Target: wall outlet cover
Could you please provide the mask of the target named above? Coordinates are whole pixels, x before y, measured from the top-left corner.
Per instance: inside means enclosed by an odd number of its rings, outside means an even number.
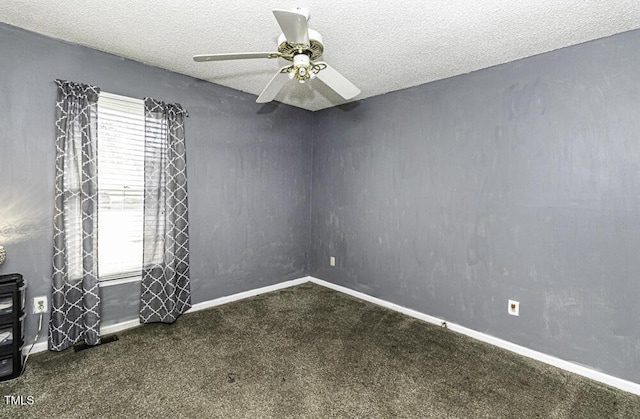
[[[34,314],[45,313],[48,311],[48,300],[46,296],[40,296],[38,297],[34,297],[33,300],[33,312]]]
[[[509,300],[508,303],[508,313],[511,315],[515,316],[519,316],[519,302],[514,300]]]

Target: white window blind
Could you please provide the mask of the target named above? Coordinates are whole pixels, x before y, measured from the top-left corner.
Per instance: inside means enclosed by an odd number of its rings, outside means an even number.
[[[142,100],[101,92],[98,102],[98,273],[100,280],[107,280],[141,276],[143,252],[143,220],[144,210],[143,203],[144,181],[144,104]]]

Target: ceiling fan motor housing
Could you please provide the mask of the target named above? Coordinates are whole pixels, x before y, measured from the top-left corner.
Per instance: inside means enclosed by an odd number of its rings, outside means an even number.
[[[285,35],[281,34],[278,39],[278,51],[283,55],[282,58],[290,61],[294,61],[294,57],[299,54],[306,54],[311,60],[315,60],[322,56],[324,49],[321,35],[316,31],[310,29],[308,30],[309,36],[309,45],[294,44],[287,41]]]
[[[298,54],[293,57],[293,63],[295,67],[309,67],[310,65],[310,57],[305,54]]]

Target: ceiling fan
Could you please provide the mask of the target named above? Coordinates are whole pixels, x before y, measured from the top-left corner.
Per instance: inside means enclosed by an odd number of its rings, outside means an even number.
[[[273,12],[283,32],[278,39],[278,52],[257,52],[195,55],[193,59],[197,62],[266,58],[272,59],[280,57],[293,63],[280,68],[256,100],[259,104],[272,101],[283,86],[289,81],[294,79],[302,83],[317,78],[345,99],[350,100],[361,92],[357,87],[324,61],[314,61],[323,55],[324,48],[320,34],[308,28],[309,11],[299,8],[292,11],[275,9]]]

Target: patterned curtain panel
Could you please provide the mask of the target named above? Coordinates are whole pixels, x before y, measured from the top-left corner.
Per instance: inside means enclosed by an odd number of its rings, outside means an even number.
[[[160,322],[172,323],[183,313],[191,307],[189,267],[188,212],[185,139],[184,130],[184,119],[187,112],[178,104],[168,104],[148,98],[145,101],[145,164],[143,272],[141,290],[140,319],[142,323]]]
[[[97,104],[99,89],[95,87],[56,79],[57,86],[56,119],[56,162],[54,228],[54,245],[51,308],[48,343],[50,350],[61,351],[83,340],[88,345],[99,344],[100,303],[97,272],[97,163],[96,159],[97,121]]]

